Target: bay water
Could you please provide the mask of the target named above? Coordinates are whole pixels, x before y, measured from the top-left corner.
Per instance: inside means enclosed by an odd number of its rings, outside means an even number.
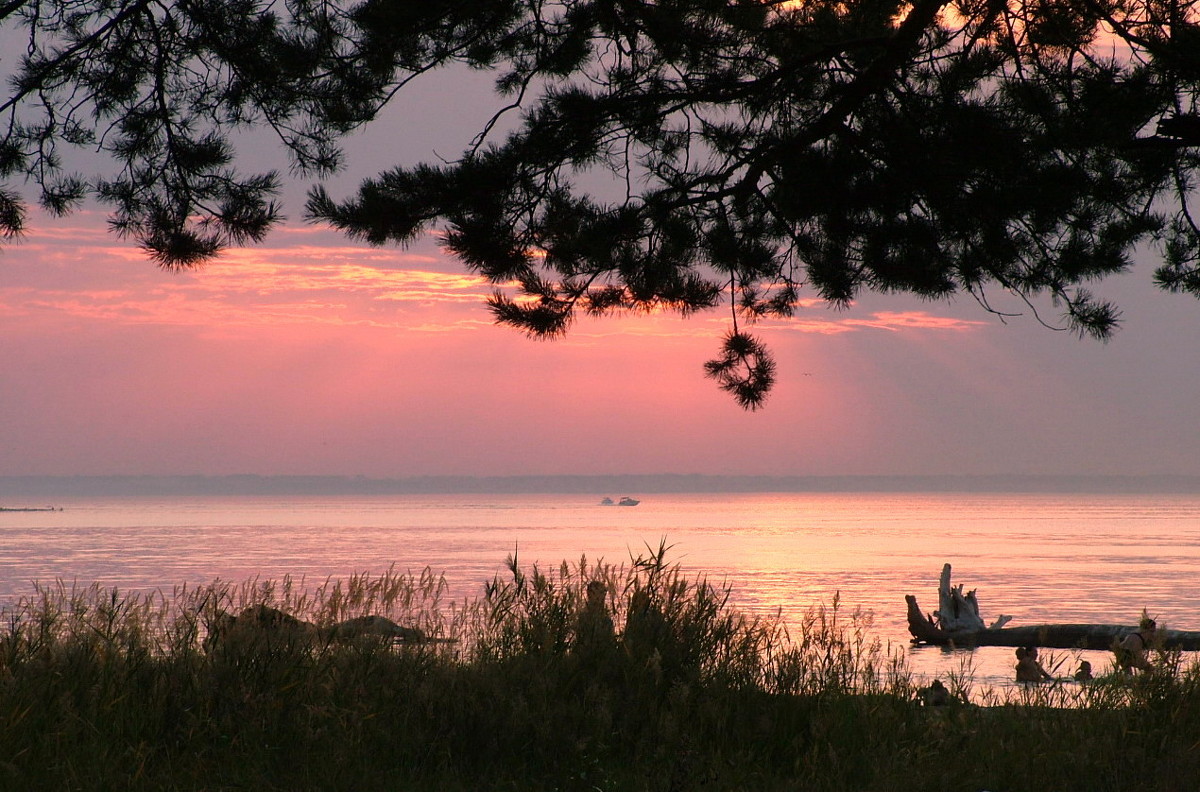
[[[904,594],[915,594],[926,613],[936,608],[938,579],[943,563],[953,564],[954,581],[977,591],[985,621],[1011,614],[1011,626],[1082,622],[1135,624],[1144,609],[1164,627],[1200,630],[1200,495],[792,493],[651,495],[632,507],[600,505],[601,496],[627,493],[584,495],[451,495],[80,498],[57,500],[58,512],[0,512],[0,608],[32,593],[34,581],[98,584],[124,591],[144,591],[227,580],[303,578],[309,586],[359,573],[432,570],[445,575],[452,600],[476,598],[514,552],[522,566],[557,567],[562,561],[625,563],[667,544],[667,560],[731,589],[734,606],[753,613],[775,613],[795,624],[810,607],[831,604],[836,595],[843,613],[859,608],[873,615],[872,633],[892,652],[902,653],[919,679],[970,671],[979,685],[1008,685],[1013,675],[1012,649],[986,648],[970,652],[908,646]],[[1049,659],[1066,676],[1082,655],[1101,671],[1110,663],[1107,654],[1057,651]]]

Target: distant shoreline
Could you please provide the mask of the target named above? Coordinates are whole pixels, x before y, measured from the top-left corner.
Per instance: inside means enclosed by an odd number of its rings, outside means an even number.
[[[1099,476],[1077,475],[936,476],[727,476],[677,474],[632,474],[624,475],[491,476],[431,476],[400,478],[371,478],[359,476],[267,476],[251,475],[203,476],[0,476],[0,501],[31,498],[110,496],[296,495],[326,496],[345,495],[457,494],[610,494],[765,493],[999,493],[1094,494],[1200,494],[1200,476]]]

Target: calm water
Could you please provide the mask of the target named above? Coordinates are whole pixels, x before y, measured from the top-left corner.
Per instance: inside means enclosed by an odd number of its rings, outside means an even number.
[[[515,549],[522,564],[601,559],[619,564],[666,539],[670,560],[732,586],[736,603],[751,611],[781,611],[792,618],[840,593],[842,606],[872,611],[876,636],[907,654],[921,675],[942,674],[970,660],[981,683],[999,683],[1011,676],[1011,649],[989,649],[957,654],[929,648],[907,649],[904,594],[915,594],[926,612],[936,608],[938,575],[944,562],[953,563],[956,581],[978,590],[984,619],[1011,613],[1013,626],[1049,622],[1134,623],[1144,607],[1167,626],[1200,630],[1200,496],[827,494],[654,495],[632,508],[600,506],[597,497],[562,495],[474,495],[290,498],[60,499],[60,513],[0,513],[0,603],[31,592],[32,582],[62,579],[129,589],[171,588],[177,584],[304,576],[313,583],[358,572],[379,573],[393,564],[401,571],[430,567],[445,574],[455,598],[477,597],[484,581],[504,572],[505,557]]]

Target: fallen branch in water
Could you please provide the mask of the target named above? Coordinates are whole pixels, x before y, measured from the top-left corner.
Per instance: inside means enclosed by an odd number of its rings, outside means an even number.
[[[962,586],[950,587],[950,565],[946,564],[943,569],[939,591],[939,610],[933,615],[924,615],[914,595],[906,595],[908,628],[914,644],[962,647],[998,646],[1013,647],[1034,646],[1042,648],[1108,650],[1137,629],[1136,625],[1092,624],[1047,624],[1007,628],[1002,626],[1012,617],[1002,616],[990,627],[986,627],[978,612],[978,603],[974,591],[962,595]],[[1200,631],[1160,629],[1157,634],[1161,637],[1162,648],[1189,651],[1200,651]]]

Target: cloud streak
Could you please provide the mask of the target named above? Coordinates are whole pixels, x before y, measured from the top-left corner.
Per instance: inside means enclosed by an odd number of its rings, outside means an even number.
[[[53,317],[114,324],[189,327],[255,328],[296,325],[378,327],[425,333],[471,332],[491,324],[483,303],[494,287],[480,276],[447,271],[445,258],[429,253],[345,245],[343,240],[309,229],[285,229],[287,236],[302,241],[297,245],[231,249],[217,262],[199,270],[167,273],[152,267],[139,249],[130,245],[114,245],[102,228],[86,224],[38,227],[24,244],[8,251],[12,285],[0,286],[0,318]],[[867,331],[968,331],[984,324],[925,312],[877,312],[864,316],[817,317],[812,314],[825,303],[807,298],[799,306],[802,313],[792,320],[764,322],[757,326],[763,331],[827,335]],[[716,311],[708,316],[688,318],[638,314],[581,321],[576,331],[580,341],[626,336],[677,338],[712,337],[723,333],[728,321]]]

